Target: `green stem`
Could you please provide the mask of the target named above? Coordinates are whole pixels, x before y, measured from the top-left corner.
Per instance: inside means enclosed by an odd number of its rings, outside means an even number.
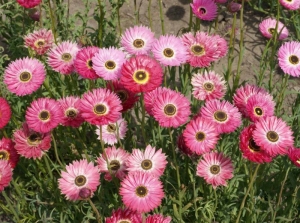
[[[101,217],[96,207],[90,198],[88,200],[93,210],[96,215],[97,222],[100,223],[102,222]]]
[[[103,32],[104,16],[104,11],[103,6],[101,2],[101,0],[98,0],[99,7],[100,21],[98,23],[98,46],[101,48],[103,44],[102,40],[103,38]]]
[[[162,31],[162,35],[166,34],[165,33],[164,20],[163,11],[162,4],[162,0],[158,0],[159,4],[160,14],[161,25]]]
[[[52,134],[53,143],[54,147],[55,155],[56,159],[60,165],[60,166],[64,168],[66,166],[61,163],[63,162],[61,162],[58,154],[56,141],[53,132]]]
[[[42,6],[41,5],[43,4],[39,4],[39,10],[40,16],[39,14],[40,18],[39,16],[39,23],[41,29],[43,26],[42,13]]]
[[[232,74],[231,75],[232,69],[233,60],[234,47],[235,35],[236,19],[236,13],[234,13],[232,28],[231,30],[229,44],[228,60],[228,64],[227,67],[228,67],[227,71],[225,75],[225,79],[228,84],[229,82],[229,80]]]
[[[144,141],[147,146],[148,142],[145,132],[145,111],[144,98],[144,94],[142,91],[140,99],[140,103],[142,111],[142,118],[141,123],[142,133],[144,140]]]
[[[117,13],[118,21],[119,33],[119,37],[121,37],[122,33],[122,29],[120,19],[120,9],[121,5],[120,0],[118,0]]]
[[[5,199],[9,207],[9,208],[15,217],[18,223],[19,221],[19,216],[16,211],[11,202],[5,191],[4,190],[1,192]]]
[[[189,7],[190,9],[189,22],[189,26],[188,31],[190,32],[192,28],[193,20],[193,12],[191,6]],[[191,3],[194,1],[192,0],[189,2]]]
[[[48,6],[50,11],[51,25],[54,38],[55,43],[57,46],[57,35],[55,25],[54,16],[53,11],[51,6],[51,2],[50,1],[52,0],[48,0]]]
[[[278,114],[278,113],[281,109],[285,95],[285,92],[287,85],[289,77],[289,75],[287,74],[285,74],[283,80],[282,78],[282,82],[279,97],[278,95],[278,99],[276,105],[276,114]]]
[[[52,171],[49,164],[47,157],[44,155],[43,158],[45,160],[46,166],[47,168],[51,179],[53,180],[53,176]]]
[[[152,0],[149,0],[148,9],[148,17],[150,29],[152,30],[152,24],[151,9],[151,4]]]
[[[135,24],[138,25],[139,23],[139,12],[137,8],[137,4],[136,0],[134,0],[134,9],[135,13],[134,11],[135,17]]]

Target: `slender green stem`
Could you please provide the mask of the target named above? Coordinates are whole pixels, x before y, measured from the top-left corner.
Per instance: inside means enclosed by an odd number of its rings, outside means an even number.
[[[121,5],[120,0],[118,0],[117,11],[118,22],[119,32],[119,36],[120,38],[122,34],[122,30],[121,24],[120,20],[121,22],[120,15],[120,9]]]
[[[215,202],[214,213],[217,209],[218,201],[217,192],[216,194],[216,189],[213,189],[215,198]]]
[[[225,79],[228,84],[229,82],[229,80],[232,74],[231,72],[232,72],[233,57],[234,49],[235,34],[236,20],[236,13],[234,13],[233,22],[230,35],[229,45],[228,60],[227,71],[225,75]]]
[[[51,5],[51,0],[48,0],[48,6],[50,11],[51,25],[54,38],[55,44],[57,44],[57,35],[56,31],[55,22],[53,11]]]
[[[63,162],[61,162],[58,154],[56,141],[53,132],[52,134],[52,138],[54,147],[55,155],[56,159],[60,165],[61,166],[64,168],[66,166],[61,163]]]
[[[43,156],[43,158],[45,162],[47,168],[51,179],[53,179],[53,176],[52,171],[49,164],[48,160],[46,156]]]
[[[9,208],[15,217],[18,223],[19,221],[19,216],[16,211],[11,202],[5,191],[3,190],[1,193],[4,197],[9,207]]]
[[[66,24],[66,38],[70,37],[69,36],[69,22],[70,8],[70,0],[68,0],[67,3],[67,9]]]
[[[42,4],[39,4],[39,14],[40,12],[39,19],[39,23],[41,29],[43,26],[42,12]]]
[[[148,9],[148,14],[149,26],[152,31],[152,24],[151,9],[151,4],[152,0],[149,0]]]
[[[190,9],[189,22],[189,26],[188,31],[191,31],[193,23],[193,12],[191,6],[189,7]],[[190,0],[191,4],[193,1],[194,0]]]
[[[101,48],[103,44],[103,40],[102,42],[103,36],[103,31],[104,15],[104,10],[101,0],[98,0],[99,7],[100,21],[98,23],[98,46]]]
[[[140,103],[142,111],[142,118],[141,123],[142,133],[144,140],[144,141],[147,146],[148,142],[145,131],[145,111],[144,98],[144,94],[142,91],[140,99]]]
[[[162,0],[158,0],[160,12],[161,27],[162,29],[162,35],[166,34],[165,33],[164,19],[163,10],[162,4]]]
[[[282,80],[281,88],[280,91],[276,105],[276,114],[278,114],[281,109],[285,95],[285,93],[289,77],[289,75],[287,74],[285,74]]]
[[[88,200],[93,210],[96,215],[96,219],[98,223],[101,223],[102,222],[101,217],[96,207],[90,198]]]
[[[104,141],[102,140],[103,134],[102,124],[101,126],[100,124],[100,141],[102,152],[105,153],[104,145]]]
[[[137,8],[137,2],[138,1],[134,0],[134,8],[135,20],[135,24],[138,25],[139,23],[139,12]]]

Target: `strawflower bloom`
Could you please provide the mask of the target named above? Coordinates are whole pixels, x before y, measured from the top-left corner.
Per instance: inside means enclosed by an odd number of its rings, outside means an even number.
[[[125,30],[124,34],[121,37],[121,44],[128,53],[132,55],[137,55],[148,54],[151,48],[152,44],[154,40],[154,33],[148,27],[144,26],[140,25],[142,26],[137,26],[131,27]]]
[[[214,153],[207,153],[203,155],[203,159],[201,159],[197,166],[197,170],[196,174],[201,177],[205,179],[207,183],[212,185],[215,190],[217,186],[224,185],[222,186],[227,186],[227,184],[226,180],[231,179],[233,176],[233,165],[231,160],[223,155],[222,153],[218,153],[212,152]]]
[[[113,146],[105,149],[105,152],[98,157],[97,160],[98,167],[101,173],[105,173],[105,179],[111,182],[112,178],[111,174],[115,177],[119,178],[121,181],[126,176],[127,172],[127,168],[126,162],[128,158],[130,155],[128,152],[121,148],[117,148]],[[110,167],[110,172],[108,168],[108,167]]]
[[[6,160],[10,163],[11,167],[11,168],[15,168],[19,160],[19,155],[14,147],[15,144],[14,143],[11,139],[6,138],[2,138],[0,141],[0,160]],[[1,179],[1,174],[0,177]]]
[[[107,89],[99,88],[84,94],[81,100],[81,103],[79,108],[82,112],[81,114],[84,119],[88,122],[94,125],[105,125],[116,122],[119,118],[121,114],[122,107],[121,102],[117,95],[109,90]]]
[[[0,192],[3,191],[5,187],[7,187],[12,179],[12,169],[8,161],[6,160],[0,160]]]
[[[112,216],[105,219],[105,223],[141,223],[142,221],[142,214],[136,211],[133,211],[127,208],[125,209],[118,208],[120,209],[114,210],[113,209]]]
[[[46,71],[44,66],[38,59],[30,58],[26,57],[26,58],[21,59],[11,62],[5,71],[4,76],[4,82],[7,86],[8,90],[15,94],[19,96],[29,95],[38,89],[43,83],[46,77]]]
[[[25,45],[25,46],[30,48],[35,51],[38,55],[42,55],[46,53],[52,46],[54,39],[54,38],[53,34],[51,30],[43,29],[39,29],[41,30],[37,30],[32,33],[30,33],[24,37]]]
[[[287,42],[285,43],[279,48],[278,53],[279,66],[285,73],[290,75],[294,77],[300,77],[300,42],[294,41],[290,41],[292,42]]]
[[[214,59],[215,60],[217,60],[225,56],[226,56],[226,55],[228,51],[228,45],[226,40],[222,37],[218,35],[213,35],[211,38],[216,42],[217,46],[217,48],[215,52]]]
[[[156,102],[156,100],[157,96],[163,94],[161,93],[166,92],[170,89],[163,87],[159,87],[149,92],[146,92],[144,96],[144,104],[146,112],[150,115],[153,116],[153,112],[152,110],[153,106]]]
[[[151,211],[159,206],[160,206],[162,200],[164,196],[163,186],[161,181],[156,177],[150,174],[142,172],[134,172],[128,174],[126,178],[121,182],[120,192],[124,205],[134,211],[143,212],[147,212]]]
[[[280,4],[284,7],[289,10],[296,10],[300,8],[300,0],[279,0]]]
[[[259,29],[262,35],[265,37],[269,39],[272,38],[273,34],[276,30],[275,31],[277,21],[276,19],[268,18],[264,20],[259,24]],[[289,33],[287,28],[284,25],[284,24],[279,21],[278,20],[277,31],[277,32],[279,35],[278,39],[281,40],[282,40],[288,37]]]
[[[98,169],[92,162],[88,163],[88,161],[83,159],[84,160],[74,161],[70,164],[66,166],[66,171],[61,171],[61,178],[58,179],[59,187],[62,194],[64,194],[67,200],[75,201],[87,198],[92,197],[97,189],[100,183],[100,174]],[[89,197],[84,196],[84,197],[80,196],[81,190],[89,190]]]
[[[33,8],[37,6],[41,3],[41,0],[17,0],[17,1],[22,7],[27,8]]]
[[[131,172],[139,171],[147,173],[154,175],[152,176],[160,177],[163,173],[167,164],[166,156],[163,152],[162,154],[162,149],[160,149],[156,151],[155,147],[151,147],[149,144],[144,151],[142,151],[138,149],[133,149],[131,156],[128,157],[127,161],[128,171]]]
[[[87,47],[80,49],[76,55],[76,57],[74,63],[75,68],[77,73],[82,77],[88,79],[94,80],[98,78],[99,78],[94,69],[92,59],[94,56],[99,50],[99,48],[94,46],[90,46],[88,47]]]
[[[50,149],[51,145],[51,134],[50,132],[46,133],[45,134],[36,132],[29,128],[26,122],[25,122],[22,127],[21,129],[16,130],[13,134],[13,136],[17,153],[26,158],[40,159],[43,155],[46,152]]]
[[[172,219],[170,216],[164,217],[163,215],[159,214],[153,214],[155,215],[151,215],[147,216],[146,221],[146,223],[170,223]]]
[[[282,119],[281,119],[274,116],[270,117],[266,117],[262,119],[255,123],[255,129],[253,132],[253,138],[256,144],[266,151],[270,156],[283,155],[287,154],[289,148],[293,146],[294,140],[293,133],[290,128]]]
[[[49,65],[53,70],[65,75],[68,75],[72,73],[75,69],[74,65],[74,61],[79,50],[79,46],[77,44],[70,41],[64,41],[54,48],[51,49],[48,54],[48,63]]]
[[[10,120],[12,112],[11,113],[11,109],[10,106],[5,98],[0,97],[0,129],[1,129],[7,125]]]
[[[144,92],[148,92],[153,90],[162,84],[163,76],[163,71],[159,63],[154,59],[148,56],[144,55],[140,55],[131,58],[124,63],[121,71],[122,75],[120,81],[120,82],[125,88],[134,93]]]
[[[300,168],[300,148],[296,148],[292,147],[288,150],[288,154],[287,154],[292,163],[299,168]]]
[[[59,103],[53,99],[47,98],[38,98],[37,100],[33,101],[29,107],[27,109],[25,118],[29,128],[37,132],[44,133],[45,133],[49,132],[60,124],[62,120],[63,114],[62,108],[61,107]]]
[[[199,19],[204,20],[210,21],[214,20],[217,16],[217,12],[218,8],[216,4],[213,0],[193,0],[193,3],[190,4],[191,7],[193,12]]]

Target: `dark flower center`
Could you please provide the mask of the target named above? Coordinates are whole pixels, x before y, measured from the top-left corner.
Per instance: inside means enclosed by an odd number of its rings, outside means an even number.
[[[208,82],[204,84],[204,88],[205,90],[210,92],[214,90],[214,85],[211,83]]]
[[[67,62],[71,60],[72,58],[71,54],[69,53],[64,53],[63,55],[62,53],[61,59]]]
[[[249,141],[249,144],[248,145],[250,150],[255,152],[259,152],[260,151],[260,147],[257,145],[253,139],[252,137]]]
[[[111,170],[116,171],[121,167],[119,166],[121,166],[119,161],[117,160],[113,160],[110,162],[110,166]]]
[[[146,159],[142,161],[141,166],[144,170],[148,170],[152,168],[152,161],[148,159]]]
[[[289,58],[289,62],[295,65],[299,63],[299,58],[295,55],[291,55]]]
[[[106,61],[105,66],[107,69],[112,70],[116,67],[116,63],[114,61],[108,60],[110,61]]]
[[[44,121],[48,121],[50,118],[50,112],[46,110],[44,110],[40,112],[39,115],[40,120]]]
[[[71,108],[66,111],[66,116],[69,118],[75,118],[77,115],[77,111],[74,109]]]
[[[30,72],[25,71],[21,73],[20,76],[20,80],[23,82],[29,82],[27,81],[31,80],[32,76]]]
[[[107,126],[107,131],[111,133],[116,131],[116,126],[114,124],[110,124],[108,125]]]
[[[1,150],[0,153],[0,160],[9,160],[10,154],[5,150]],[[0,177],[1,179],[1,175]]]
[[[191,49],[193,53],[193,54],[197,56],[202,56],[205,52],[203,47],[199,45],[194,45],[194,47],[193,45]]]
[[[136,82],[140,84],[144,84],[148,82],[149,78],[149,74],[145,71],[141,70],[139,70],[135,72],[133,76],[133,78]]]
[[[81,186],[85,185],[85,184],[87,180],[85,176],[81,175],[80,175],[75,178],[75,182],[76,186]]]
[[[139,197],[145,197],[148,193],[148,191],[146,187],[144,186],[138,186],[135,191],[136,195]]]
[[[204,8],[200,7],[198,10],[201,15],[202,15],[206,14],[207,10]]]
[[[166,50],[165,48],[163,52],[164,56],[171,58],[172,56],[173,58],[174,52],[172,49],[168,48],[166,48]]]
[[[124,90],[120,90],[116,92],[117,95],[122,102],[125,102],[128,98],[128,93]]]
[[[211,173],[216,175],[217,174],[220,172],[220,166],[218,165],[213,165],[210,167],[210,171]]]
[[[273,142],[277,142],[279,139],[279,135],[274,131],[268,131],[267,133],[267,137],[269,141]]]
[[[134,47],[138,48],[142,48],[144,45],[144,41],[141,39],[136,39],[136,41],[135,39],[133,43]]]
[[[45,45],[45,41],[43,40],[38,40],[36,43],[37,46],[39,47],[43,47]]]
[[[275,31],[275,29],[273,28],[269,28],[268,31],[269,33],[273,35],[273,34]]]
[[[254,113],[258,116],[262,116],[263,114],[263,110],[260,108],[259,107],[255,107],[254,109]]]
[[[164,112],[167,116],[171,116],[175,115],[177,110],[175,106],[172,104],[167,104],[164,108]]]
[[[27,141],[30,145],[34,146],[39,144],[41,140],[41,136],[39,134],[35,133],[31,134],[27,139]]]
[[[227,114],[225,112],[221,111],[217,111],[214,113],[214,117],[217,121],[221,122],[225,122],[227,119]]]
[[[93,65],[93,63],[91,59],[90,58],[87,62],[87,65],[89,69],[91,69]]]
[[[98,105],[95,105],[93,110],[95,114],[100,115],[104,115],[106,113],[107,109],[105,105],[101,104],[96,104]]]
[[[206,136],[204,132],[197,132],[195,136],[196,140],[199,142],[203,141],[204,140]]]
[[[131,221],[127,220],[122,220],[117,223],[133,223]]]

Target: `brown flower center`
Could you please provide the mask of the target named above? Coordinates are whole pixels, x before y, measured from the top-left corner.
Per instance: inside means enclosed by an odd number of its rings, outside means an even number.
[[[197,132],[195,136],[196,140],[199,142],[204,141],[206,137],[205,133],[203,132]]]
[[[269,28],[268,31],[272,36],[275,31],[275,29],[273,28]]]
[[[45,40],[43,39],[39,39],[34,42],[34,46],[38,48],[42,48],[45,44]]]
[[[259,152],[260,151],[260,147],[257,145],[253,139],[252,137],[249,141],[249,142],[248,146],[251,151],[254,152]]]
[[[169,58],[173,57],[174,53],[174,51],[172,49],[168,48],[167,48],[166,49],[165,48],[163,52],[164,56],[165,56]]]
[[[72,58],[71,54],[69,53],[64,53],[63,55],[62,53],[61,59],[67,62],[71,60]]]
[[[122,102],[125,102],[128,98],[128,93],[124,90],[120,90],[116,92],[117,95]]]
[[[220,166],[218,165],[212,165],[210,168],[210,172],[215,175],[219,173],[220,171]]]
[[[25,82],[27,82],[31,80],[32,76],[30,72],[25,71],[21,73],[19,77],[20,79],[20,81]]]
[[[86,177],[82,175],[80,175],[75,178],[75,182],[76,186],[81,186],[85,185],[85,184],[87,181]]]
[[[116,171],[121,167],[119,166],[121,166],[119,161],[117,160],[113,160],[110,162],[110,166],[111,170]]]
[[[75,118],[77,115],[77,111],[75,109],[71,108],[69,109],[67,109],[65,113],[68,118]]]
[[[148,191],[146,187],[141,185],[142,186],[138,186],[135,191],[136,195],[139,197],[145,197],[148,193]]]
[[[95,105],[93,110],[95,114],[100,115],[104,115],[107,111],[107,109],[105,105],[101,104],[96,104],[98,105]]]
[[[201,6],[198,10],[201,15],[207,14],[205,13],[208,11],[204,8],[202,7]]]
[[[142,161],[141,166],[144,170],[148,170],[152,168],[152,161],[148,159],[146,159]]]
[[[136,83],[141,84],[145,84],[147,83],[149,79],[149,75],[148,72],[147,72],[143,70],[139,70],[137,71],[133,74],[133,78]]]
[[[111,124],[107,125],[107,131],[110,133],[112,133],[116,131],[116,126],[114,124]]]
[[[34,133],[30,135],[27,139],[28,144],[32,146],[34,146],[38,145],[41,141],[41,137],[38,133]]]
[[[39,119],[43,121],[48,121],[50,118],[50,112],[46,110],[44,110],[40,112],[39,115]]]
[[[295,55],[291,55],[289,58],[289,62],[293,64],[294,65],[298,64],[299,62],[299,57]]]
[[[87,67],[90,69],[92,69],[93,63],[91,59],[90,58],[87,62]]]
[[[207,82],[203,85],[205,90],[210,92],[214,90],[214,84],[209,82]]]
[[[255,107],[254,110],[255,115],[260,116],[264,115],[263,114],[263,110],[261,108],[257,107]]]
[[[191,50],[195,56],[201,56],[205,54],[205,51],[203,47],[199,45],[193,45],[191,48]]]
[[[216,120],[220,122],[225,122],[227,119],[227,114],[223,111],[216,111],[214,114],[215,121]]]
[[[136,41],[135,39],[133,43],[134,47],[138,48],[142,48],[144,45],[145,44],[143,40],[141,39],[136,39]]]
[[[117,64],[113,61],[110,60],[105,62],[105,67],[110,70],[111,70],[115,69],[116,65]]]
[[[11,155],[7,152],[9,151],[4,150],[0,150],[0,160],[9,160],[10,156]]]
[[[167,104],[164,108],[164,113],[168,116],[173,116],[175,115],[177,110],[175,106],[176,105],[171,104]]]
[[[123,220],[116,222],[119,223],[133,223],[129,220],[125,220],[121,219]]]
[[[272,142],[277,142],[279,139],[279,135],[274,131],[268,131],[267,134],[267,139]]]

